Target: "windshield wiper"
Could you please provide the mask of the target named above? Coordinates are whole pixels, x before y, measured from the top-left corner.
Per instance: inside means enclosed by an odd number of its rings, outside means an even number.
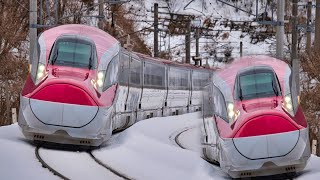
[[[243,99],[242,90],[240,86],[239,91],[239,98],[242,102]]]
[[[51,64],[54,65],[54,64],[58,58],[58,49],[55,55],[52,60]]]
[[[279,94],[278,90],[276,89],[274,81],[272,79],[272,86],[273,92],[274,92],[277,97]]]
[[[89,65],[88,66],[90,70],[93,66],[92,65],[92,57],[90,57],[89,60]]]

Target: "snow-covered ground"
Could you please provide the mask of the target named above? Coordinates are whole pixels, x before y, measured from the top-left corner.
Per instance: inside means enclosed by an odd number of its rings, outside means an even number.
[[[155,118],[141,121],[124,131],[115,135],[104,145],[99,149],[92,151],[92,154],[103,163],[130,179],[146,180],[153,179],[231,179],[217,167],[207,162],[200,157],[199,150],[199,132],[197,127],[201,122],[198,113],[192,113],[178,116]],[[47,169],[43,168],[41,164],[35,156],[35,146],[26,141],[21,133],[17,124],[9,126],[0,127],[0,179],[59,179],[59,177],[54,175]],[[43,160],[54,169],[70,179],[121,179],[120,177],[95,162],[87,152],[56,150],[40,148],[39,153]],[[312,156],[306,168],[297,179],[316,179],[320,178],[320,157]],[[187,149],[183,149],[177,145],[174,139],[179,134],[178,138],[180,145]]]

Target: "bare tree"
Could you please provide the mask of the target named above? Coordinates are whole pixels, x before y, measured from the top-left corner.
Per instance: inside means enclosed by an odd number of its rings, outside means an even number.
[[[19,94],[26,75],[27,69],[26,56],[27,52],[25,47],[27,38],[28,28],[29,12],[26,7],[30,7],[29,6],[28,2],[24,1],[17,3],[13,1],[0,0],[0,98],[0,125],[10,124],[11,113],[10,112],[12,107],[18,107]]]

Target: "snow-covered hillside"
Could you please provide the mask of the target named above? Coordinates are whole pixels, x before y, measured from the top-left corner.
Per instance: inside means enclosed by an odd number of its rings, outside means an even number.
[[[201,122],[198,113],[192,113],[178,116],[157,118],[141,121],[124,131],[114,135],[111,140],[99,149],[92,151],[93,156],[116,171],[122,174],[125,178],[142,180],[157,179],[184,179],[188,180],[199,179],[231,179],[217,167],[207,162],[201,158],[197,149],[199,136],[196,128]],[[18,124],[8,126],[0,127],[0,179],[59,179],[59,177],[54,175],[49,170],[42,167],[35,154],[35,147],[25,140],[19,129]],[[39,153],[43,160],[54,169],[68,178],[73,179],[122,179],[117,175],[95,162],[88,152],[83,151],[57,150],[40,148]],[[316,179],[320,178],[320,157],[312,156],[309,163],[306,168],[296,179]],[[177,145],[174,140],[176,135],[183,131],[187,132],[179,137],[180,144],[187,149],[183,149]]]
[[[196,0],[172,0],[168,1],[162,0],[158,1],[154,0],[148,0],[144,1],[133,1],[127,4],[127,9],[131,8],[134,15],[130,17],[136,22],[137,30],[145,28],[153,28],[153,9],[154,3],[159,3],[159,16],[160,40],[159,45],[160,51],[169,53],[172,60],[179,61],[183,61],[185,56],[185,37],[182,35],[170,35],[165,31],[168,31],[168,19],[170,19],[169,13],[185,14],[195,16],[191,26],[211,29],[209,32],[202,32],[199,42],[200,50],[200,54],[205,65],[207,59],[210,65],[222,58],[228,49],[232,51],[232,57],[240,57],[240,41],[243,41],[243,55],[262,54],[269,54],[274,53],[274,35],[270,34],[270,37],[257,43],[252,38],[253,34],[248,32],[243,32],[242,29],[250,28],[254,32],[262,32],[269,28],[269,30],[274,29],[271,27],[262,26],[255,22],[251,22],[257,17],[253,16],[256,12],[256,1],[238,1],[237,5],[229,1],[225,1],[237,6],[251,13],[244,12],[215,0],[210,1]],[[153,49],[153,33],[148,33],[144,38],[149,47]],[[258,6],[258,14],[263,13],[265,9],[269,9],[270,5],[266,7],[266,4],[259,1]],[[192,33],[191,42],[191,56],[195,56],[195,40],[194,33]],[[246,23],[243,21],[252,21]],[[235,27],[241,25],[241,27]]]

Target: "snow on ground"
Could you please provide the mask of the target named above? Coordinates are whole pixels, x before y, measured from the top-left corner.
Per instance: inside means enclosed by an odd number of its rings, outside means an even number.
[[[115,141],[105,146],[105,147],[93,152],[94,155],[103,162],[107,163],[119,171],[129,175],[134,179],[185,179],[210,179],[211,175],[214,171],[209,164],[199,157],[199,153],[187,150],[185,150],[173,145],[173,143],[170,139],[170,135],[184,128],[197,126],[201,120],[198,113],[194,113],[185,115],[162,118],[155,118],[139,122],[112,140]]]
[[[56,176],[53,176],[51,172],[46,169],[42,168],[41,164],[38,161],[35,155],[35,149],[30,143],[25,141],[22,134],[19,129],[18,125],[16,124],[10,126],[0,127],[0,179],[8,180],[15,179],[44,179],[49,180],[60,179]]]
[[[91,158],[89,153],[85,152],[68,151],[58,150],[46,149],[40,148],[39,153],[43,160],[51,167],[66,177],[70,179],[92,179],[99,180],[108,179],[117,180],[122,179],[113,173],[103,167],[97,163]]]
[[[111,139],[99,149],[93,151],[93,155],[104,163],[110,166],[115,170],[133,179],[143,180],[156,179],[200,179],[204,180],[208,179],[230,179],[227,175],[220,170],[219,167],[212,165],[201,158],[197,149],[199,136],[199,132],[196,127],[202,122],[198,113],[192,113],[183,115],[150,119],[141,121],[132,126],[123,132],[113,135]],[[42,167],[36,158],[35,153],[35,147],[25,140],[19,129],[18,125],[16,124],[10,126],[0,127],[0,179],[60,179],[48,170]],[[106,169],[94,162],[86,152],[78,152],[46,149],[40,148],[40,156],[51,166],[60,173],[72,179],[116,179],[117,177]],[[316,179],[320,178],[320,157],[312,156],[305,170],[295,179]],[[178,133],[187,130],[179,136],[179,142],[188,149],[182,149],[176,145],[173,139]]]

